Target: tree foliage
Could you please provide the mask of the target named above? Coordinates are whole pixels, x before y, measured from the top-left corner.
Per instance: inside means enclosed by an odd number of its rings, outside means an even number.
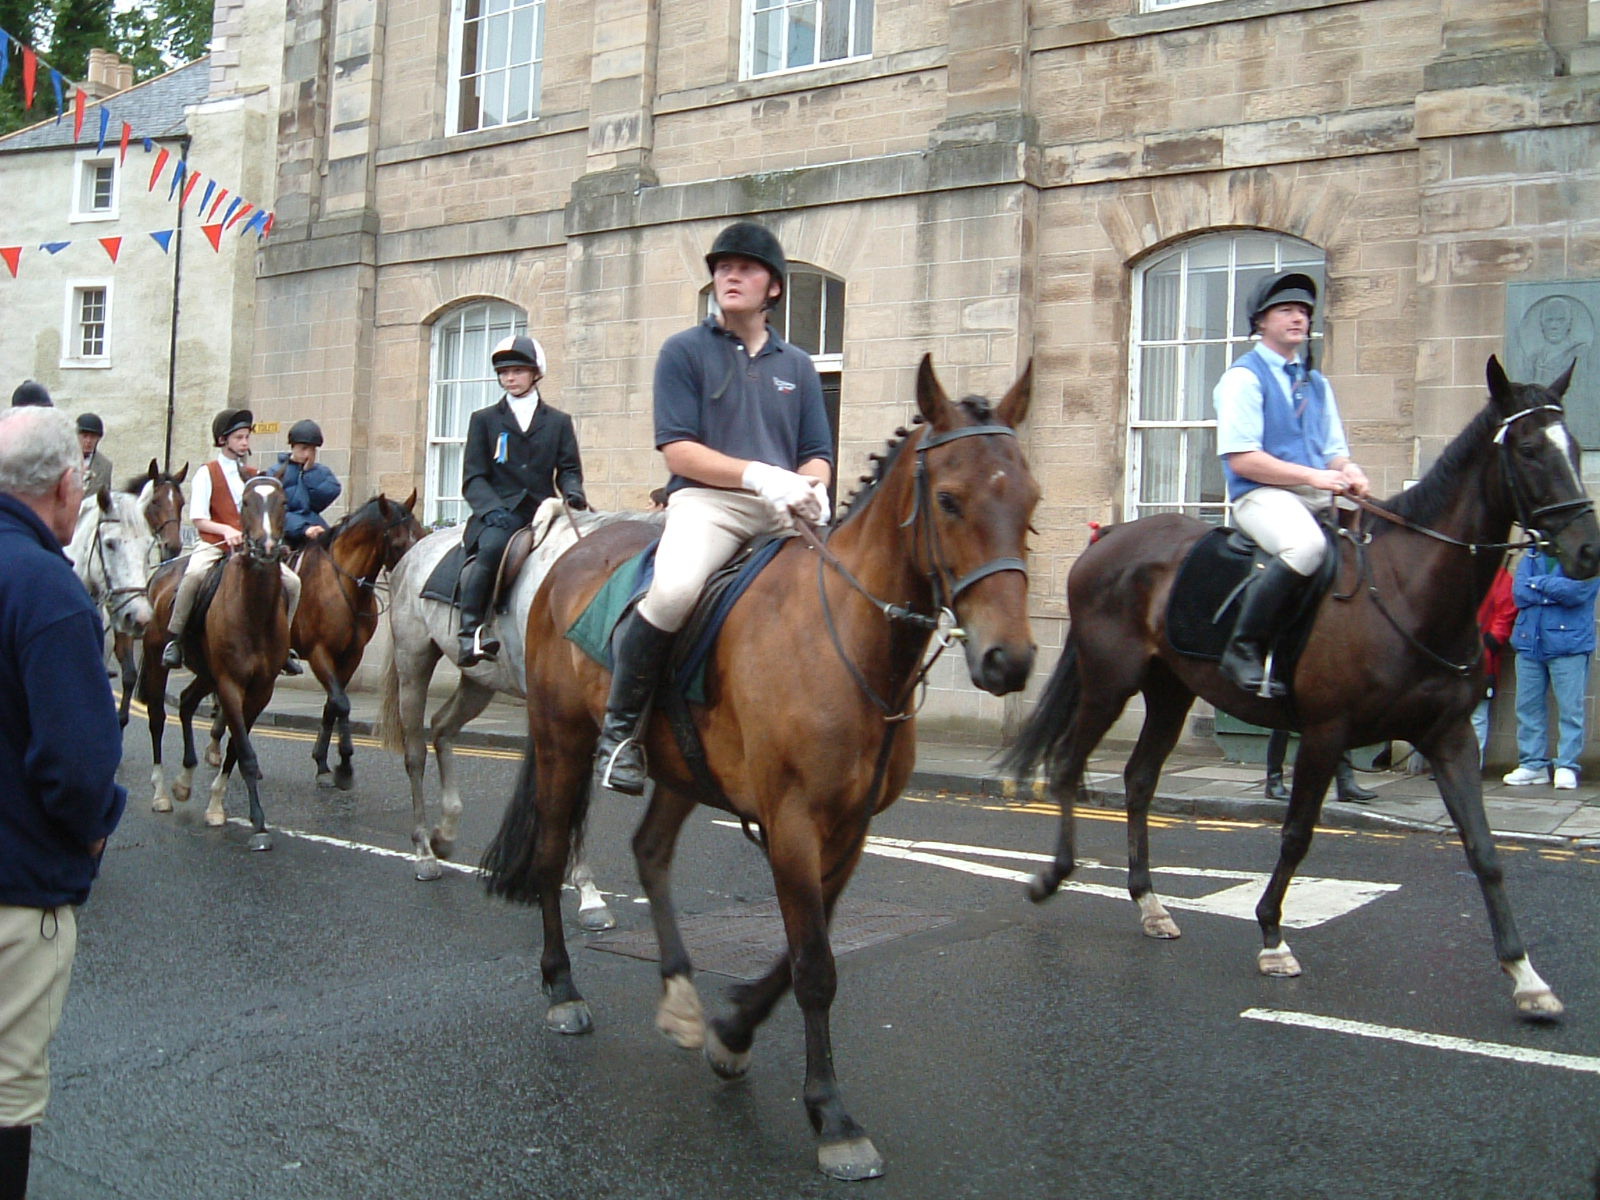
[[[133,66],[136,83],[206,54],[212,31],[212,0],[147,0],[118,12],[114,0],[0,0],[0,27],[22,44],[31,45],[69,82],[85,78],[89,49],[108,49]],[[13,48],[9,69],[0,84],[0,135],[53,116],[54,100],[47,71],[41,66],[33,108],[24,109],[20,52]]]

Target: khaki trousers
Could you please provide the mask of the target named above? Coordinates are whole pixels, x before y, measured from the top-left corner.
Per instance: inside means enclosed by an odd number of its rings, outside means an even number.
[[[71,975],[77,941],[75,913],[69,905],[50,910],[0,905],[0,1127],[32,1125],[41,1121],[49,1095],[48,1045],[59,1025]]]

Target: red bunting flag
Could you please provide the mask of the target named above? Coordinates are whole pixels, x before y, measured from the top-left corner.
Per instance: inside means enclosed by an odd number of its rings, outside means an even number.
[[[0,259],[4,260],[13,278],[17,277],[18,268],[22,246],[2,246],[0,250]]]
[[[159,152],[146,191],[152,191],[170,155],[168,149],[162,148]]]
[[[35,91],[37,67],[37,58],[36,53],[31,47],[23,46],[23,88],[25,104],[25,108],[31,109]]]
[[[74,101],[74,144],[80,140],[85,114],[86,94],[82,88],[78,86],[75,90]]]
[[[225,198],[230,194],[227,188],[221,188],[206,218],[213,217]]]
[[[275,219],[275,213],[269,213],[266,220],[261,229],[259,237],[264,239],[271,230]]]
[[[117,261],[122,239],[119,235],[97,239],[104,249],[113,263]]]
[[[179,203],[181,208],[187,205],[189,198],[200,178],[200,172],[191,169],[189,173],[188,179],[183,189]]]
[[[129,123],[123,121],[121,129],[119,152],[119,163],[125,163],[129,143],[132,131]]]
[[[225,228],[229,229],[254,208],[253,204],[245,202],[238,210],[225,224]]]
[[[203,232],[213,247],[214,251],[220,252],[220,236],[223,230],[223,224],[219,223],[201,226]]]

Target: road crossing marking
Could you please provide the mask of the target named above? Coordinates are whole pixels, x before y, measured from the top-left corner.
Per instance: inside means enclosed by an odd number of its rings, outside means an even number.
[[[866,854],[938,867],[980,877],[1025,884],[1031,881],[1033,872],[973,859],[995,859],[1047,864],[1050,855],[992,847],[893,838],[869,835],[864,850]],[[1285,898],[1282,926],[1295,929],[1312,928],[1354,911],[1400,888],[1400,884],[1303,876],[1294,879]],[[1270,876],[1264,872],[1166,866],[1153,868],[1151,873],[1190,879],[1234,881],[1232,886],[1197,897],[1161,895],[1162,903],[1170,909],[1198,912],[1255,922],[1255,907]],[[1061,884],[1063,889],[1127,902],[1127,888],[1072,879]],[[1124,868],[1085,858],[1078,863],[1078,871],[1121,872]],[[742,828],[738,822],[718,819],[714,824],[734,829]]]
[[[1600,1075],[1600,1058],[1533,1049],[1447,1035],[1430,1033],[1299,1012],[1251,1008],[1240,1013],[1242,1019],[1295,1026],[1401,1043],[1485,1057]]]

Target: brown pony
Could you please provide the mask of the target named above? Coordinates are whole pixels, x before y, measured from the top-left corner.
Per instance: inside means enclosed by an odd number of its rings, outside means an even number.
[[[1027,783],[1041,764],[1063,813],[1053,862],[1029,887],[1036,902],[1053,894],[1075,867],[1073,804],[1086,761],[1135,693],[1144,695],[1144,725],[1126,766],[1130,891],[1149,937],[1176,938],[1180,931],[1152,889],[1146,816],[1162,768],[1196,695],[1251,723],[1302,733],[1277,865],[1256,910],[1263,941],[1256,968],[1264,975],[1286,977],[1302,972],[1281,931],[1282,903],[1290,881],[1308,851],[1329,780],[1344,749],[1389,739],[1407,740],[1427,756],[1486,903],[1497,959],[1513,983],[1514,1004],[1529,1019],[1551,1019],[1563,1011],[1559,1000],[1530,964],[1513,917],[1483,805],[1478,750],[1469,715],[1484,692],[1476,611],[1502,558],[1513,521],[1578,580],[1600,571],[1600,529],[1577,468],[1577,445],[1565,426],[1561,404],[1571,370],[1547,387],[1509,382],[1497,359],[1488,359],[1488,401],[1417,485],[1371,509],[1365,530],[1342,537],[1340,571],[1332,592],[1322,600],[1293,678],[1293,702],[1247,693],[1222,676],[1214,661],[1179,654],[1168,639],[1165,614],[1179,566],[1209,526],[1170,513],[1112,527],[1083,553],[1068,575],[1070,629],[1061,659],[1005,764]]]
[[[663,987],[656,1025],[683,1047],[702,1047],[716,1074],[733,1079],[746,1071],[756,1029],[792,984],[804,1018],[807,1062],[804,1103],[818,1140],[818,1166],[834,1178],[857,1179],[881,1174],[882,1159],[841,1100],[833,1069],[829,1015],[837,981],[828,928],[836,902],[858,862],[871,818],[897,798],[913,766],[915,734],[911,702],[938,617],[954,613],[972,682],[998,696],[1024,687],[1035,655],[1027,614],[1026,533],[1039,492],[1013,431],[1030,403],[1030,369],[995,408],[978,396],[951,403],[924,357],[917,377],[918,429],[903,430],[825,546],[790,539],[733,608],[707,663],[706,705],[692,714],[707,759],[698,771],[686,760],[659,703],[644,737],[656,789],[632,843],[659,944]],[[545,1024],[561,1033],[592,1030],[589,1008],[575,985],[562,927],[558,893],[587,812],[594,747],[608,692],[607,674],[563,637],[612,571],[658,535],[654,526],[625,523],[594,530],[554,564],[529,612],[526,659],[530,741],[518,786],[483,862],[490,892],[543,908],[543,983],[551,998]],[[669,872],[678,830],[698,802],[722,808],[740,817],[767,853],[789,946],[763,979],[735,991],[731,1014],[705,1025],[669,890]],[[803,687],[792,672],[803,661]]]
[[[152,459],[146,472],[127,481],[122,490],[135,496],[160,549],[161,561],[169,561],[182,553],[181,525],[184,509],[184,498],[181,486],[187,476],[188,462],[176,473],[164,473],[156,460]]]
[[[240,504],[243,543],[222,565],[204,620],[192,620],[185,632],[184,658],[196,675],[180,695],[179,712],[184,742],[183,769],[172,790],[179,802],[189,799],[196,757],[192,718],[201,700],[214,692],[230,736],[225,760],[212,786],[205,822],[216,827],[225,824],[223,798],[234,763],[239,762],[249,795],[253,850],[272,849],[257,788],[262,771],[248,734],[268,702],[289,649],[289,630],[281,577],[285,500],[281,484],[271,476],[258,475],[246,480]],[[152,750],[153,810],[170,812],[173,798],[167,794],[161,754],[168,669],[160,662],[182,563],[176,561],[159,568],[149,588],[156,615],[145,632],[141,696],[148,710]]]
[[[381,571],[392,570],[403,555],[425,535],[413,512],[417,494],[414,490],[403,505],[379,495],[339,521],[323,540],[310,540],[294,564],[303,587],[291,634],[292,646],[322,684],[327,696],[318,735],[312,751],[319,787],[349,790],[353,785],[353,741],[349,721],[350,703],[346,690],[376,629],[380,611],[376,584]],[[213,725],[206,760],[214,765],[220,762],[220,740],[224,726],[220,713]],[[339,765],[330,772],[328,752],[335,723],[338,727]]]

